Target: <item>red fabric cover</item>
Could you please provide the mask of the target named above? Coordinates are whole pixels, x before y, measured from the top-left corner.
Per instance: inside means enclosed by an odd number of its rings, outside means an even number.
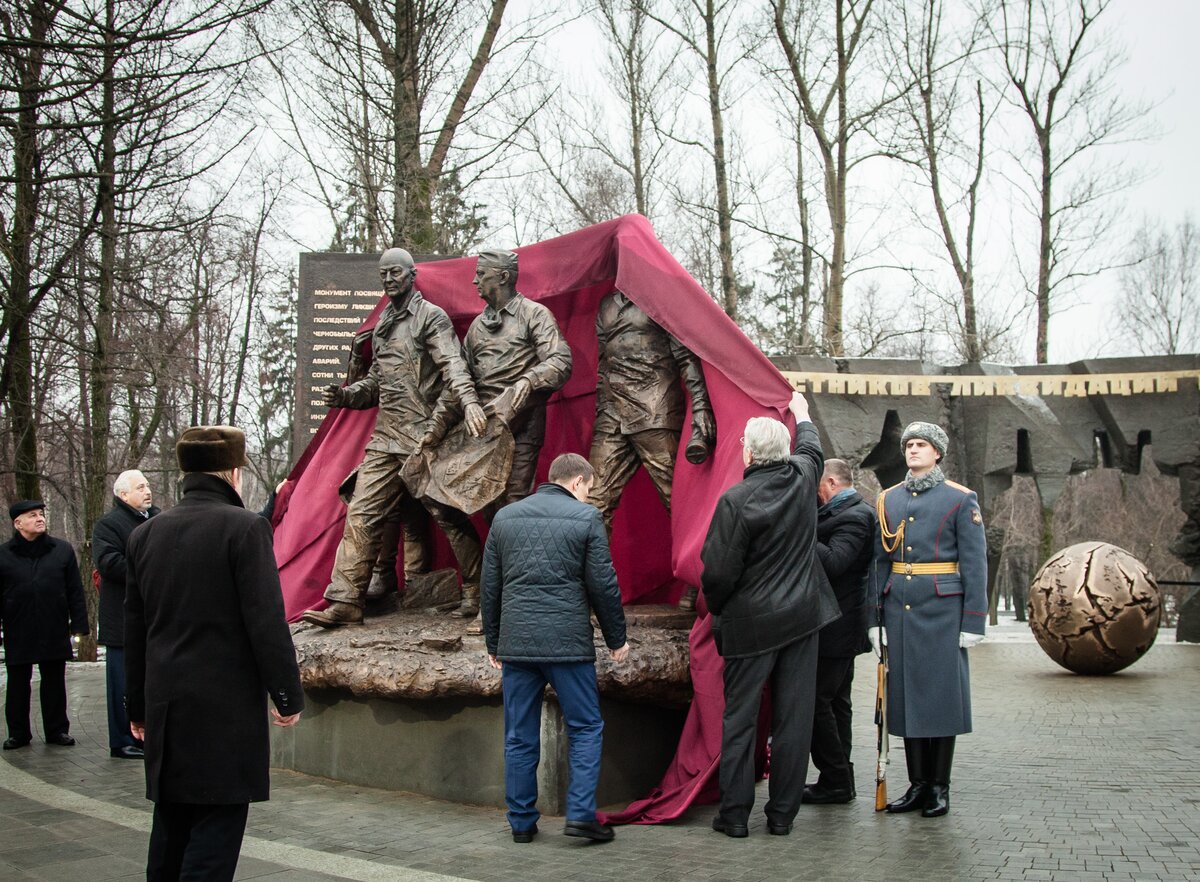
[[[594,415],[598,355],[593,323],[600,299],[616,287],[702,359],[718,432],[717,448],[705,464],[694,466],[682,455],[689,431],[685,422],[673,491],[673,517],[668,517],[647,474],[641,469],[626,489],[615,517],[612,550],[624,602],[675,602],[686,584],[698,585],[701,571],[700,551],[718,496],[742,477],[740,436],[749,417],[785,414],[791,390],[779,372],[655,237],[648,221],[639,215],[629,215],[540,243],[515,249],[520,257],[518,290],[552,310],[570,345],[574,361],[571,379],[550,401],[545,445],[539,462],[538,481],[543,481],[552,458],[565,451],[588,454]],[[321,607],[346,512],[336,487],[361,460],[374,423],[375,411],[331,410],[277,497],[275,546],[288,619],[293,622],[307,609]],[[694,699],[676,757],[656,792],[612,820],[651,823],[677,818],[696,798],[713,797],[723,709],[721,662],[712,641],[708,615],[703,610],[690,636]],[[484,305],[472,285],[475,257],[419,264],[416,286],[427,299],[447,310],[460,337]],[[444,540],[439,536],[438,563],[454,565]],[[382,300],[361,329],[372,327],[386,300]]]

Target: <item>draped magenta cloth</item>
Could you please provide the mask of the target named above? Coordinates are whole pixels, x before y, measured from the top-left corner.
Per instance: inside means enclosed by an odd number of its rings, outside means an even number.
[[[594,414],[598,356],[594,325],[599,299],[616,288],[701,358],[717,425],[718,445],[709,460],[697,467],[682,456],[689,430],[686,421],[676,467],[670,518],[664,509],[647,474],[641,469],[625,490],[614,521],[612,550],[624,603],[675,602],[686,584],[699,585],[701,548],[718,496],[742,477],[740,436],[750,416],[784,416],[791,390],[779,372],[655,237],[648,220],[632,214],[517,250],[519,257],[518,291],[551,309],[571,347],[574,367],[568,383],[550,399],[545,443],[539,463],[538,481],[544,481],[551,459],[568,450],[588,455]],[[294,622],[306,609],[322,607],[346,511],[337,494],[338,485],[361,460],[374,424],[375,411],[331,410],[294,469],[276,504],[275,548],[288,618]],[[692,802],[714,797],[723,707],[721,661],[712,642],[709,618],[701,602],[701,614],[690,635],[691,667],[695,696],[675,758],[655,793],[611,819],[620,822],[653,823],[677,818]],[[472,284],[476,260],[472,257],[419,264],[416,286],[425,298],[446,310],[461,337],[484,305]],[[454,565],[445,540],[439,536],[435,556],[440,564]],[[385,302],[381,301],[362,328],[372,327]]]

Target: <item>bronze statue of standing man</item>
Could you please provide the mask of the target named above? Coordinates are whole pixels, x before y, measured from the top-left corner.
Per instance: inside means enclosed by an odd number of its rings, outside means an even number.
[[[304,620],[326,627],[362,623],[365,594],[379,550],[382,528],[390,513],[408,492],[400,473],[407,458],[418,450],[431,422],[431,417],[443,393],[453,396],[462,406],[470,432],[487,422],[461,354],[451,321],[442,308],[428,302],[413,287],[417,273],[410,253],[395,247],[383,253],[378,268],[389,301],[372,332],[373,359],[366,377],[346,387],[328,386],[322,395],[327,406],[366,409],[379,406],[379,414],[358,475],[356,488],[347,512],[343,537],[337,550],[331,581],[324,594],[328,609],[304,613]],[[446,535],[459,563],[464,593],[477,595],[482,555],[478,535],[466,515],[438,502],[422,501]]]
[[[595,423],[589,459],[596,473],[590,501],[600,509],[609,535],[620,496],[639,465],[645,466],[665,507],[670,511],[673,475],[686,409],[681,377],[692,405],[692,430],[685,454],[691,463],[703,463],[716,443],[716,427],[700,360],[621,292],[616,290],[602,299],[597,313],[596,330],[598,341],[598,380]],[[681,600],[681,608],[692,608],[697,591],[692,587]]]
[[[498,508],[528,496],[532,490],[539,456],[545,437],[547,400],[569,380],[572,366],[571,351],[551,311],[517,292],[518,256],[512,251],[492,250],[479,253],[474,284],[487,307],[471,324],[463,340],[463,355],[485,417],[494,416],[506,425],[514,439],[514,455],[503,494],[483,508],[484,517],[490,522]],[[458,403],[444,399],[439,405],[424,443],[427,448],[438,444],[458,415]],[[477,593],[468,597],[465,592],[459,615],[476,616],[479,610]],[[468,428],[478,435],[484,431],[485,422],[471,424],[467,413]]]

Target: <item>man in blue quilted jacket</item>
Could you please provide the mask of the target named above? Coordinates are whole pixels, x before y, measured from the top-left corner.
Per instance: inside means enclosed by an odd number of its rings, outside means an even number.
[[[505,730],[505,779],[507,814],[515,843],[530,843],[537,832],[537,768],[540,758],[540,719],[545,684],[554,686],[568,730],[570,774],[564,834],[604,842],[614,839],[613,829],[597,821],[595,793],[599,776],[603,727],[595,671],[596,653],[590,615],[594,612],[613,661],[622,663],[628,655],[625,618],[600,510],[586,503],[595,471],[584,457],[569,452],[553,460],[548,481],[533,494],[498,511],[485,545],[481,587],[481,608],[487,652],[492,666],[502,671]]]

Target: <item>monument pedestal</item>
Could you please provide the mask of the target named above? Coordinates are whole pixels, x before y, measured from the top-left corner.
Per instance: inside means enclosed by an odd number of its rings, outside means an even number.
[[[300,623],[292,627],[307,704],[300,725],[286,729],[273,728],[272,765],[364,786],[407,791],[454,801],[502,807],[504,803],[504,730],[500,672],[489,666],[483,637],[465,633],[470,621],[427,610],[394,609],[368,618],[363,626],[328,630]],[[605,646],[597,641],[596,673],[605,725],[598,805],[620,805],[641,797],[658,784],[676,749],[692,694],[688,665],[688,631],[695,617],[669,607],[627,607],[629,659],[614,665]],[[553,692],[548,689],[542,712],[542,760],[539,766],[539,806],[546,814],[562,814],[569,773],[566,726]]]
[[[306,689],[306,707],[300,725],[287,729],[272,728],[272,766],[361,785],[412,792],[458,802],[504,807],[504,731],[502,702],[499,698],[455,697],[424,699],[357,697],[342,688]],[[675,750],[687,710],[629,703],[601,696],[601,710],[605,722],[601,774],[596,798],[600,806],[623,805],[644,795],[659,782]],[[538,771],[540,810],[549,815],[563,815],[569,772],[566,723],[552,692],[543,703],[541,727],[542,759]]]

